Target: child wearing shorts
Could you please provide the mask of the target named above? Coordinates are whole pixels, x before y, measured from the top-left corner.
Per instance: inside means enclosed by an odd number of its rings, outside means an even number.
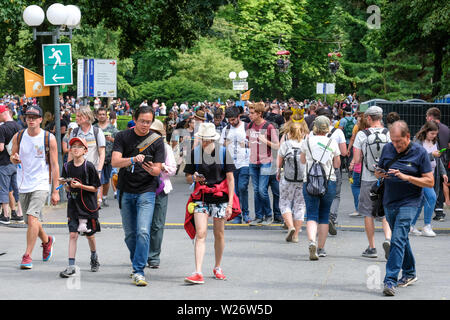
[[[100,231],[100,225],[98,219],[97,190],[100,185],[100,179],[96,168],[92,163],[84,159],[84,157],[88,150],[86,139],[76,137],[69,140],[69,145],[73,160],[64,165],[62,173],[62,178],[66,183],[66,190],[68,193],[68,204],[67,208],[68,224],[70,234],[69,245],[69,264],[67,268],[59,274],[63,279],[75,275],[77,271],[75,260],[77,246],[78,234],[85,235],[88,241],[91,252],[91,272],[97,272],[100,266],[96,250],[96,246],[95,233]]]

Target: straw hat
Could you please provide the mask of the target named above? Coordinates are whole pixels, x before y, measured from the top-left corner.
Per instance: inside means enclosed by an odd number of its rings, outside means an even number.
[[[194,118],[198,118],[197,119],[205,121],[206,120],[205,116],[205,112],[201,110],[199,110],[195,113]]]
[[[199,127],[198,131],[195,135],[195,137],[197,137],[201,139],[210,140],[217,140],[220,138],[220,134],[216,131],[215,125],[212,123],[201,123]]]
[[[156,131],[162,135],[165,135],[165,131],[163,123],[160,120],[156,119],[155,119],[152,124],[150,128],[152,131]]]

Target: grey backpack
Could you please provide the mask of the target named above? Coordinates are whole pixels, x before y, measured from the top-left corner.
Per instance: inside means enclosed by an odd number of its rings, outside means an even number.
[[[293,182],[303,182],[304,169],[304,165],[300,162],[300,156],[301,150],[297,147],[293,147],[289,142],[285,142],[288,143],[288,149],[287,153],[284,158],[284,177],[286,181]]]
[[[322,159],[326,152],[331,142],[330,137],[328,143],[319,161],[313,158],[311,150],[309,143],[309,137],[306,141],[310,153],[313,160],[313,164],[307,171],[307,179],[305,188],[308,194],[315,197],[322,197],[326,194],[328,186],[328,181],[331,175],[331,170],[334,168],[331,165],[330,171],[328,177],[327,176],[324,168],[321,163]]]
[[[365,147],[364,154],[363,152],[364,160],[364,164],[367,170],[373,173],[375,172],[374,165],[377,165],[382,152],[383,147],[389,142],[387,137],[388,129],[384,128],[380,133],[377,129],[372,133],[368,128],[363,131],[366,136],[367,140]]]

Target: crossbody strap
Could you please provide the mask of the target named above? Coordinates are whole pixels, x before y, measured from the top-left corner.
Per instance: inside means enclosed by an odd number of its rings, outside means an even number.
[[[411,142],[410,142],[407,148],[402,152],[398,154],[388,163],[384,169],[387,171],[388,171],[391,166],[398,160],[405,155],[406,155],[411,148]]]

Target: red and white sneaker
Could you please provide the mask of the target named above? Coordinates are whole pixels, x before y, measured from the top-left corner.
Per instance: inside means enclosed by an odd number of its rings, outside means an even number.
[[[198,273],[193,273],[190,277],[187,277],[183,280],[187,283],[196,284],[204,284],[204,278],[202,274]]]
[[[42,243],[43,253],[43,261],[48,261],[52,256],[53,251],[53,247],[55,240],[56,239],[52,236],[48,236],[48,241],[46,244]]]
[[[32,259],[29,255],[25,254],[22,259],[20,266],[21,269],[32,269]]]
[[[215,276],[215,279],[220,280],[226,280],[226,277],[223,272],[221,268],[219,267],[218,267],[214,269],[213,272]]]

